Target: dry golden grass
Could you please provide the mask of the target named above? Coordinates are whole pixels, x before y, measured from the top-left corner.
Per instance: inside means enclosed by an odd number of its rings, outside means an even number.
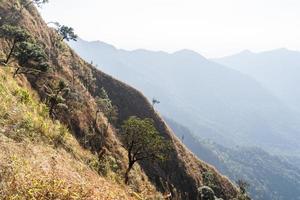
[[[49,118],[47,107],[37,101],[33,94],[18,85],[16,81],[11,78],[11,73],[9,69],[0,69],[0,199],[60,199],[64,200],[71,199],[104,199],[108,200],[113,199],[136,199],[130,189],[124,186],[112,182],[100,176],[90,167],[96,164],[97,158],[88,151],[82,149],[75,139],[74,139],[65,126],[56,121],[54,122]]]

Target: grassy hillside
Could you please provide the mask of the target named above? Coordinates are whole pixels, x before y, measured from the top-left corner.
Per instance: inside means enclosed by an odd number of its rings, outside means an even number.
[[[127,153],[119,139],[118,129],[123,121],[132,115],[144,118],[150,118],[154,120],[155,126],[166,141],[170,142],[171,149],[169,159],[162,163],[151,160],[140,162],[134,169],[130,176],[129,188],[143,197],[153,199],[159,191],[163,193],[171,193],[174,199],[199,199],[198,188],[205,185],[202,174],[209,172],[213,178],[212,182],[215,186],[214,192],[217,197],[221,197],[225,200],[234,198],[240,192],[228,179],[217,172],[214,168],[199,160],[180,143],[142,94],[129,86],[99,71],[76,55],[66,44],[60,41],[57,32],[47,26],[33,5],[20,11],[20,5],[18,0],[11,1],[3,0],[0,4],[0,25],[9,24],[25,28],[37,44],[42,46],[47,56],[50,68],[48,72],[40,73],[36,76],[30,73],[16,76],[20,83],[30,89],[41,102],[46,102],[48,107],[34,109],[24,105],[30,111],[36,112],[37,116],[27,115],[26,111],[15,116],[29,120],[24,126],[31,131],[25,131],[21,134],[15,133],[10,135],[12,139],[29,138],[30,143],[23,146],[29,150],[31,144],[33,149],[40,147],[34,141],[37,135],[47,144],[45,148],[51,145],[75,156],[74,163],[81,159],[80,153],[76,153],[76,145],[93,158],[87,162],[95,171],[120,185],[124,182],[123,176],[127,163]],[[117,123],[109,123],[103,112],[99,118],[96,117],[97,109],[95,99],[100,92],[101,88],[105,88],[113,104],[117,106],[119,111],[119,119]],[[47,115],[49,108],[49,88],[56,88],[62,81],[68,89],[68,95],[65,99],[63,108],[57,109],[51,120]],[[47,162],[42,160],[39,165],[39,159],[54,160],[45,149],[45,155],[35,156],[35,151],[29,153],[33,167],[39,166],[47,168]],[[11,45],[8,40],[0,37],[0,51],[4,54]],[[68,129],[75,139],[65,140],[61,131]],[[18,67],[19,60],[15,59],[9,64],[8,68]],[[61,166],[61,170],[69,171],[68,164],[58,161]],[[104,189],[108,193],[112,190],[107,187],[100,187],[100,194]],[[87,178],[85,173],[73,175],[74,179],[80,176]],[[14,121],[4,121],[3,126],[14,124]],[[14,113],[14,105],[6,110]],[[51,123],[64,125],[57,125],[52,129],[57,131],[52,131]],[[5,77],[13,75],[5,70]],[[115,192],[120,194],[119,199],[123,198],[122,192]],[[98,185],[98,181],[94,180],[90,182]],[[34,176],[37,171],[30,170]],[[58,155],[64,156],[59,150]],[[100,176],[94,174],[92,178]],[[23,106],[22,102],[16,102],[19,104]],[[24,137],[24,132],[29,135]],[[74,140],[74,145],[69,142]],[[25,94],[25,99],[29,96]]]
[[[16,80],[12,79],[12,74],[10,70],[0,69],[0,178],[0,198],[3,199],[112,199],[135,199],[130,189],[118,183],[115,183],[99,176],[95,169],[99,164],[96,156],[81,147],[65,126],[60,123],[49,118],[48,113],[48,109],[44,104],[39,103],[36,95],[23,87],[19,86]]]

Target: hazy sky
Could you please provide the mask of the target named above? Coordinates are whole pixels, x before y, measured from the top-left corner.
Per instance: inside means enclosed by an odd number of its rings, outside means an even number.
[[[170,52],[186,48],[194,50],[208,57],[216,57],[235,53],[245,49],[249,49],[253,51],[259,51],[283,47],[296,50],[300,50],[300,0],[50,0],[50,3],[44,6],[42,10],[42,14],[46,21],[58,21],[64,24],[71,26],[75,29],[79,36],[86,40],[100,40],[114,45],[118,48],[129,49],[145,48],[152,50],[162,50]]]

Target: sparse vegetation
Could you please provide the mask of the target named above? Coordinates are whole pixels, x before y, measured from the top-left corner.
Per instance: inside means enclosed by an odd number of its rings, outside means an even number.
[[[19,0],[19,1],[21,5],[21,7],[20,11],[21,13],[24,8],[28,8],[29,6],[34,4],[35,5],[39,7],[40,7],[44,4],[48,3],[50,1],[48,0]]]
[[[154,98],[152,100],[152,105],[154,108],[155,104],[160,104],[160,101]]]
[[[240,192],[239,196],[238,194],[237,200],[250,200],[252,199],[248,196],[247,191],[250,186],[250,184],[246,181],[242,179],[238,179],[240,180],[237,180],[237,184],[239,188]]]
[[[108,120],[109,123],[113,124],[115,123],[117,119],[118,111],[117,107],[112,104],[111,100],[110,100],[106,91],[104,88],[101,88],[101,89],[100,93],[98,97],[96,97],[96,102],[97,106],[96,115],[95,119],[97,123],[99,113],[102,112]]]

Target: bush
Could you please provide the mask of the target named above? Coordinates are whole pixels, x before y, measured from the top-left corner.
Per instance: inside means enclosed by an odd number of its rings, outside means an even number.
[[[200,196],[200,200],[215,200],[215,196],[214,192],[210,187],[206,186],[203,186],[199,188],[198,191]]]

